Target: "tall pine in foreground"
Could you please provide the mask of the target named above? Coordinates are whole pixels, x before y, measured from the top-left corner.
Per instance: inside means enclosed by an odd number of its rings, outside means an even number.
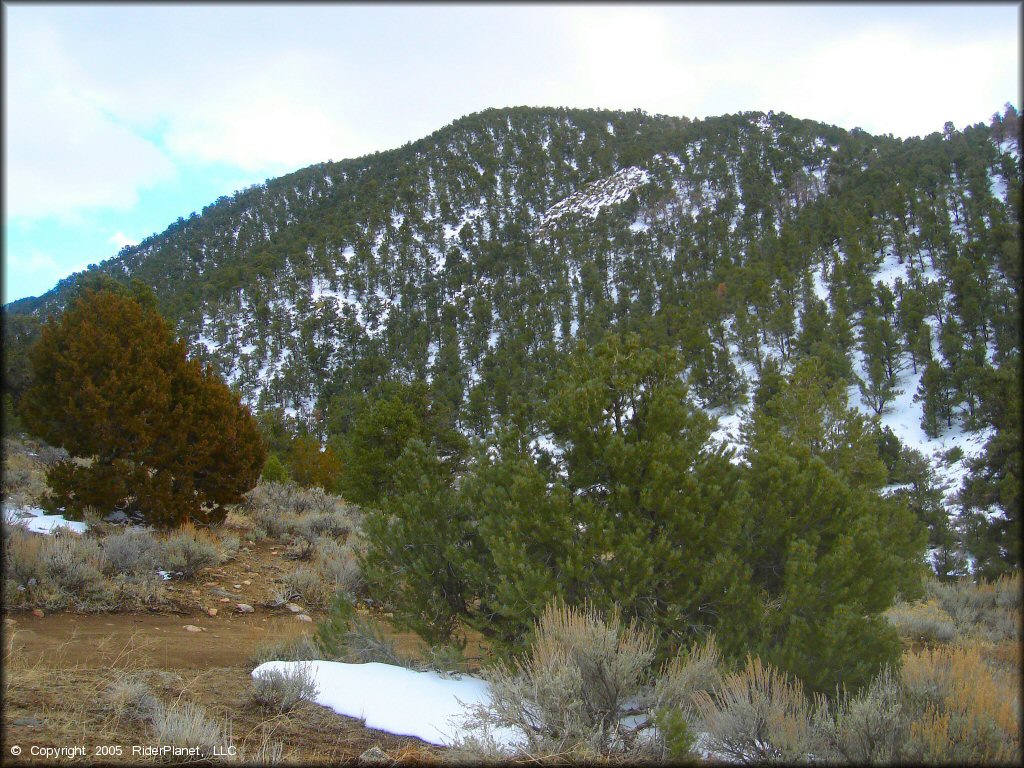
[[[176,340],[154,307],[151,295],[138,286],[134,297],[111,281],[85,290],[58,319],[50,318],[31,353],[32,381],[20,404],[27,428],[49,443],[64,447],[73,459],[57,463],[49,470],[47,506],[77,518],[89,505],[104,513],[117,510],[140,514],[148,523],[171,527],[185,521],[214,524],[226,516],[225,505],[239,502],[243,493],[255,485],[266,455],[255,419],[211,369],[187,358],[184,342]]]
[[[897,662],[901,649],[895,632],[881,617],[899,591],[906,596],[914,592],[923,568],[924,531],[903,503],[879,494],[887,474],[864,418],[848,407],[844,387],[827,383],[817,359],[809,358],[797,365],[787,384],[755,411],[746,431],[749,495],[745,561],[750,565],[763,608],[758,649],[761,657],[799,677],[812,690],[829,693],[842,684],[853,690],[869,682],[883,664]]]

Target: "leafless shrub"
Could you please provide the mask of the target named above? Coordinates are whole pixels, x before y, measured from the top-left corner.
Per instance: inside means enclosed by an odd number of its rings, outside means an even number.
[[[657,709],[672,708],[681,710],[689,723],[696,719],[696,711],[693,706],[695,695],[699,692],[711,693],[721,685],[721,675],[719,671],[721,656],[713,635],[709,635],[704,642],[694,646],[687,652],[679,655],[662,667],[654,688],[655,701]]]
[[[107,705],[118,719],[123,718],[134,720],[151,720],[155,717],[162,706],[160,702],[147,684],[133,675],[122,675],[108,686],[106,693],[106,701]]]
[[[353,619],[346,635],[345,660],[350,663],[366,663],[377,662],[414,669],[417,665],[415,660],[397,651],[393,642],[384,636],[376,626],[356,615]]]
[[[254,533],[279,540],[289,536],[310,541],[323,536],[344,539],[359,527],[360,519],[358,510],[320,488],[304,489],[289,484],[273,483],[261,483],[247,495],[244,508],[253,519]]]
[[[712,694],[702,691],[695,692],[694,703],[707,734],[709,748],[727,759],[747,763],[788,763],[805,762],[821,748],[821,742],[814,727],[812,706],[804,695],[800,681],[789,682],[786,676],[758,659],[748,657],[745,667],[737,673],[727,675],[720,686]]]
[[[38,505],[48,489],[45,480],[45,466],[36,458],[31,457],[24,453],[9,453],[5,451],[3,461],[2,486],[3,496],[8,505],[15,507]]]
[[[819,707],[815,714],[815,725],[825,747],[817,757],[843,761],[855,764],[888,764],[903,761],[905,745],[909,736],[910,717],[904,699],[904,691],[899,678],[889,667],[885,667],[866,689],[852,699],[844,695],[836,702],[834,715],[828,713],[828,707]]]
[[[962,633],[981,635],[995,641],[1006,639],[1020,640],[1020,613],[1021,573],[1017,572],[1012,575],[1002,577],[995,581],[978,583],[966,578],[951,582],[941,582],[936,579],[927,580],[925,586],[927,596],[935,600],[942,609],[951,616]]]
[[[282,593],[289,598],[299,597],[310,605],[325,608],[329,606],[338,592],[356,594],[363,589],[364,583],[356,556],[348,544],[340,544],[331,539],[320,537],[313,544],[309,563],[298,567],[281,577]]]
[[[958,647],[941,647],[905,654],[901,675],[906,705],[910,709],[909,738],[905,746],[904,758],[912,762],[949,762],[962,764],[1015,763],[1021,762],[1020,721],[1021,708],[1019,670],[1014,674],[990,668],[984,661],[979,643],[972,642]]]
[[[537,625],[530,652],[511,667],[501,663],[483,674],[491,686],[490,706],[476,706],[467,724],[474,733],[458,745],[462,751],[486,753],[496,746],[490,736],[494,728],[514,728],[524,733],[523,753],[534,758],[558,756],[587,760],[619,754],[638,758],[648,750],[651,742],[638,736],[650,727],[649,710],[644,708],[646,676],[655,654],[651,635],[633,623],[624,628],[615,613],[607,621],[589,606],[579,609],[556,603],[548,605]],[[627,718],[638,714],[642,721],[631,726]]]
[[[177,702],[169,707],[159,707],[152,719],[155,742],[164,745],[185,748],[198,748],[204,756],[212,755],[214,748],[219,748],[223,754],[231,744],[230,726],[210,719],[201,707],[190,702]]]
[[[3,524],[4,540],[4,576],[23,588],[27,588],[42,580],[44,571],[43,544],[43,537],[29,532],[23,526]]]
[[[227,561],[233,559],[239,550],[241,542],[238,535],[231,533],[226,533],[220,537],[219,545],[220,551],[220,558],[221,562]]]
[[[939,606],[937,601],[932,600],[925,602],[909,603],[899,600],[883,615],[895,627],[900,636],[913,640],[931,643],[947,643],[953,640],[957,633],[956,627],[951,616]]]
[[[84,599],[102,597],[107,591],[107,584],[102,574],[104,557],[96,541],[69,534],[45,536],[40,552],[43,562],[43,571],[46,579],[70,595]]]
[[[184,525],[176,532],[167,536],[163,543],[161,557],[165,570],[173,574],[179,574],[184,578],[191,578],[203,568],[218,564],[220,560],[220,555],[215,541],[211,535],[190,525]]]
[[[301,662],[296,662],[283,669],[277,668],[265,669],[253,675],[252,699],[265,710],[274,712],[279,714],[289,712],[302,702],[315,700],[318,690],[308,664]]]
[[[300,599],[307,604],[317,606],[327,606],[333,597],[334,592],[326,582],[322,574],[318,568],[307,565],[301,565],[280,577],[283,591],[290,599]]]
[[[153,572],[157,569],[162,552],[161,542],[148,530],[140,527],[133,527],[118,533],[108,535],[102,541],[102,547],[105,558],[105,571],[109,574],[135,574]]]

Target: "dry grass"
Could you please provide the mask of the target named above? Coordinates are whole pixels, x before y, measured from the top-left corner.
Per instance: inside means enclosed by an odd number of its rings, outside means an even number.
[[[39,460],[24,453],[9,453],[5,450],[3,462],[2,489],[5,502],[15,507],[28,506],[38,506],[47,490],[45,479],[45,468]]]
[[[188,525],[174,531],[159,535],[145,529],[116,529],[105,536],[90,532],[83,537],[63,530],[51,535],[33,534],[23,527],[4,523],[3,527],[4,547],[4,598],[8,608],[41,608],[48,611],[70,609],[89,612],[159,607],[167,602],[167,586],[157,571],[159,567],[183,578],[195,578],[204,568],[220,563],[222,546],[214,533]]]
[[[952,582],[941,582],[935,579],[927,579],[925,586],[927,596],[933,599],[954,621],[960,634],[966,636],[981,636],[993,641],[1021,640],[1021,612],[1022,578],[1019,571],[1011,575],[1005,575],[994,581],[977,583],[969,579],[962,579]]]
[[[686,720],[693,723],[696,719],[694,701],[698,692],[709,694],[721,686],[722,680],[720,669],[722,660],[713,635],[709,635],[704,642],[693,647],[686,653],[680,654],[662,667],[655,686],[656,705],[659,710],[668,708],[681,710]]]
[[[221,559],[217,538],[207,530],[198,528],[190,523],[186,523],[164,538],[160,555],[164,570],[187,579],[193,578],[201,569],[219,564]]]
[[[491,687],[491,705],[476,707],[468,723],[474,733],[456,746],[459,759],[497,759],[505,756],[489,736],[494,727],[513,727],[525,734],[526,743],[521,755],[534,759],[595,760],[613,756],[648,757],[652,742],[639,738],[640,732],[651,728],[651,711],[641,709],[642,722],[635,726],[623,722],[642,697],[648,698],[647,681],[655,653],[651,634],[634,623],[624,627],[616,613],[606,618],[588,606],[579,609],[559,603],[548,604],[538,622],[529,653],[511,667],[501,664],[483,673]]]
[[[902,678],[913,714],[910,726],[911,756],[926,762],[997,763],[1021,761],[1019,676],[992,669],[984,660],[980,649],[975,643],[959,646],[927,649],[904,656]]]
[[[746,664],[740,671],[726,676],[713,693],[698,691],[694,698],[694,705],[707,732],[709,748],[728,759],[745,763],[787,763],[806,762],[809,756],[821,751],[821,741],[813,725],[814,710],[804,693],[800,681],[791,681],[781,672],[755,658],[748,657]]]
[[[894,626],[901,637],[910,641],[931,644],[951,642],[957,636],[957,629],[952,617],[940,607],[937,600],[933,599],[923,602],[908,603],[900,600],[883,615]]]
[[[344,539],[361,525],[362,515],[359,509],[344,502],[340,497],[329,494],[319,488],[305,489],[290,484],[262,483],[248,493],[240,511],[251,520],[254,536],[285,540],[290,537],[311,539],[320,536]]]
[[[314,701],[318,691],[317,686],[308,665],[301,662],[285,670],[273,669],[262,670],[253,677],[253,700],[265,710],[280,714],[289,712],[301,703]]]

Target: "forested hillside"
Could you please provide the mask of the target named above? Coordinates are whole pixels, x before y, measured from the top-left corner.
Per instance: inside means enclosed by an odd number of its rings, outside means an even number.
[[[357,444],[367,402],[391,386],[429,384],[422,411],[447,440],[490,436],[501,426],[512,426],[558,460],[542,411],[553,373],[564,369],[578,342],[594,348],[610,329],[680,353],[690,398],[719,422],[716,439],[735,446],[761,384],[787,377],[801,360],[814,357],[822,378],[843,384],[852,403],[878,424],[873,437],[889,474],[886,492],[903,498],[930,528],[933,565],[942,576],[964,571],[966,561],[1014,563],[1019,488],[1020,230],[1021,178],[1019,114],[1010,106],[988,123],[906,140],[846,130],[778,113],[744,113],[700,120],[608,111],[518,108],[490,110],[463,118],[414,143],[362,158],[315,165],[222,199],[89,271],[140,280],[153,289],[163,315],[260,412],[283,453],[285,433],[301,433],[338,446]],[[61,309],[83,275],[74,275],[43,296],[5,307],[5,389],[17,398],[27,376],[19,350],[32,340],[38,319]]]

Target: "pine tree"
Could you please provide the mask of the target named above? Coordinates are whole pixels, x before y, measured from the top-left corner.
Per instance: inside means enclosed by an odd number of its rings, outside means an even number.
[[[721,450],[707,445],[711,422],[691,404],[679,374],[683,363],[672,349],[650,349],[638,335],[609,334],[594,349],[578,348],[556,380],[548,406],[548,426],[562,452],[566,482],[574,502],[591,504],[591,519],[581,546],[594,567],[586,588],[591,601],[604,610],[618,604],[624,616],[635,617],[656,629],[664,651],[685,644],[717,627],[730,627],[722,642],[734,649],[742,646],[744,630],[750,626],[751,597],[747,584],[745,564],[736,556],[736,540],[746,504],[735,467]]]
[[[1020,363],[1016,358],[1010,361],[994,375],[985,402],[986,421],[997,429],[987,443],[982,454],[970,463],[971,472],[965,483],[962,495],[966,516],[968,548],[975,560],[976,571],[981,575],[990,578],[1021,568],[1021,528],[1020,517],[1022,469],[1021,442]]]
[[[883,664],[896,661],[901,648],[894,632],[880,617],[898,591],[914,592],[923,550],[923,532],[903,505],[878,494],[887,474],[863,417],[847,407],[844,387],[824,384],[819,364],[812,358],[797,365],[785,388],[769,401],[767,410],[756,410],[745,430],[749,495],[746,562],[753,568],[753,584],[760,594],[763,609],[759,647],[763,657],[801,678],[810,689],[830,693],[841,683],[852,689],[867,683]]]
[[[921,425],[927,435],[934,438],[940,435],[944,427],[950,427],[952,422],[952,411],[951,398],[949,392],[949,375],[945,368],[935,359],[929,361],[925,367],[918,390],[915,394],[914,400],[922,404],[922,412]]]
[[[421,439],[413,437],[408,441],[392,469],[394,476],[391,493],[385,498],[383,510],[368,510],[363,532],[367,547],[360,560],[361,569],[375,597],[390,606],[397,624],[415,632],[432,644],[450,642],[460,621],[467,614],[473,596],[469,587],[467,564],[475,560],[473,523],[459,503],[451,471]]]
[[[58,319],[50,318],[31,354],[34,381],[23,398],[22,409],[27,427],[46,441],[66,448],[71,456],[91,459],[90,463],[67,461],[56,464],[47,475],[51,491],[46,503],[50,509],[62,508],[70,517],[81,515],[86,506],[108,511],[119,509],[141,514],[151,524],[170,527],[186,520],[202,523],[223,521],[227,504],[236,503],[255,483],[264,464],[265,451],[255,419],[211,369],[186,358],[184,343],[175,339],[154,307],[152,296],[135,289],[138,299],[109,283],[99,288],[87,288]]]

